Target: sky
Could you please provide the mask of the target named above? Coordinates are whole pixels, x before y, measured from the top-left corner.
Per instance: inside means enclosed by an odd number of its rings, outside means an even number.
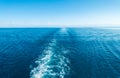
[[[10,27],[29,26],[27,27],[34,26],[55,26],[84,26],[120,26],[120,0],[0,0],[0,27]]]

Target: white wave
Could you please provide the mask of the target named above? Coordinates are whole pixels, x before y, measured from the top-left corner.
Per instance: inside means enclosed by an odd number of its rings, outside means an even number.
[[[60,53],[56,54],[54,51],[54,47],[58,46],[56,45],[57,41],[55,39],[51,40],[51,41],[43,52],[42,58],[41,55],[35,62],[37,65],[37,67],[33,68],[30,73],[31,78],[64,78],[65,76],[65,75],[69,74],[70,70],[70,68],[68,64],[70,64],[70,63],[69,59],[65,57],[65,56]],[[65,51],[63,48],[63,54],[68,53],[68,51]]]

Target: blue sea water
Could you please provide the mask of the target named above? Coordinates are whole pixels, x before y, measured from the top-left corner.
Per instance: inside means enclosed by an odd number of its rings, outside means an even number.
[[[0,31],[0,78],[120,78],[120,29],[112,28],[1,28]]]

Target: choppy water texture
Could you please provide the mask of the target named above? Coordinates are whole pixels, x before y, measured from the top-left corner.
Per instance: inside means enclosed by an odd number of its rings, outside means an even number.
[[[12,28],[10,29],[0,29],[0,78],[120,78],[120,29],[112,28],[28,28],[24,28],[18,29]]]

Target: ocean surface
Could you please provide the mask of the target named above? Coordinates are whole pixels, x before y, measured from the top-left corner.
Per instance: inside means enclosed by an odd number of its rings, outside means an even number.
[[[0,78],[120,78],[120,29],[118,28],[0,28]]]

